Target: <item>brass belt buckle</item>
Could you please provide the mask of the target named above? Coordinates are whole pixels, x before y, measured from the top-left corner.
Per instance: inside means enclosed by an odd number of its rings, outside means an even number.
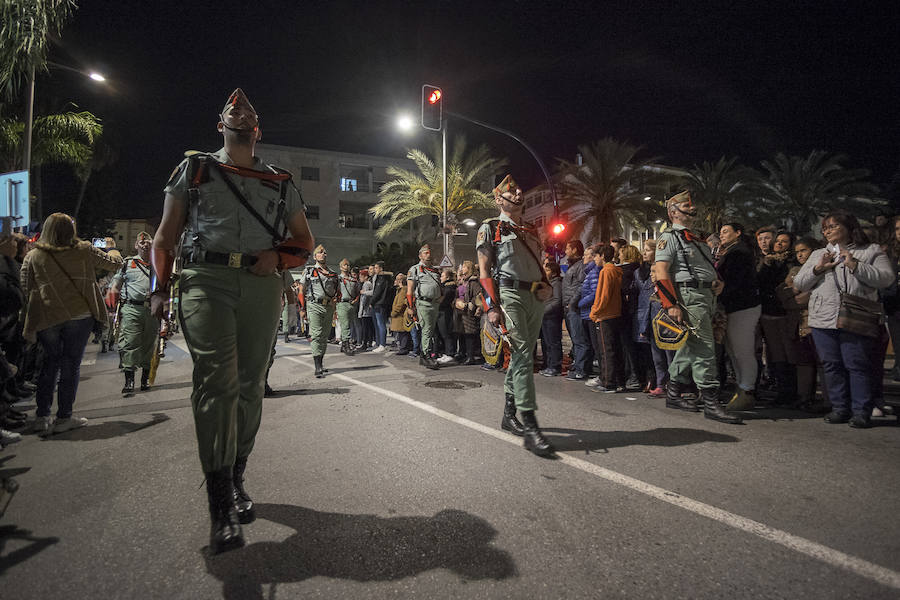
[[[229,253],[228,266],[232,268],[242,268],[242,253]]]
[[[532,282],[530,288],[530,292],[535,295],[537,291],[541,282],[537,281],[538,282]]]

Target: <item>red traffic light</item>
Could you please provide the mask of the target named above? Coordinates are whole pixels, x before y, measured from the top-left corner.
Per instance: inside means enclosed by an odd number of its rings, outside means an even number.
[[[434,104],[440,100],[441,96],[441,90],[439,89],[434,89],[428,99],[429,104]]]
[[[442,90],[438,87],[426,84],[422,86],[422,126],[427,129],[437,131],[442,130]]]
[[[557,223],[552,226],[551,231],[554,236],[559,236],[564,232],[566,228],[565,224],[561,223]]]

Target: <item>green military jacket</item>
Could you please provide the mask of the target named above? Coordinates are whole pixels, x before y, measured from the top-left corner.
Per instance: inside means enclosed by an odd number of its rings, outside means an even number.
[[[360,292],[360,283],[350,275],[345,275],[342,273],[337,277],[339,278],[340,300],[343,301],[352,301],[358,299]]]
[[[430,301],[436,301],[441,299],[442,295],[442,287],[440,282],[441,272],[440,268],[426,266],[421,261],[410,268],[407,275],[408,281],[414,281],[414,298]]]
[[[151,263],[142,261],[139,256],[132,256],[126,258],[122,267],[114,277],[113,284],[119,289],[123,299],[138,302],[146,301],[149,297],[152,272]]]
[[[710,282],[715,281],[718,277],[712,263],[712,255],[708,246],[702,241],[689,242],[685,237],[685,226],[678,224],[674,224],[659,236],[655,254],[655,260],[669,262],[669,277],[677,283],[691,281]]]
[[[198,186],[200,196],[195,217],[188,199],[188,190],[192,185],[188,178],[189,159],[184,159],[173,172],[164,190],[184,203],[188,226],[192,232],[196,229],[201,247],[204,251],[253,254],[273,247],[273,237],[241,203],[224,181],[222,173],[214,168],[207,169],[208,179]],[[281,193],[280,183],[228,173],[227,177],[232,181],[249,203],[271,226],[275,225]],[[284,211],[279,230],[303,209],[302,201],[294,187],[287,182]],[[208,155],[223,164],[234,164],[223,148]],[[266,172],[277,172],[256,158],[254,170]]]
[[[304,289],[305,298],[314,302],[323,300],[323,298],[334,299],[340,294],[338,276],[336,272],[332,271],[326,267],[320,267],[315,265],[305,267],[299,280]]]
[[[494,273],[498,278],[529,282],[541,281],[544,277],[540,257],[542,249],[540,239],[536,230],[526,225],[518,225],[506,214],[501,212],[499,216],[484,220],[477,233],[476,251],[489,253],[494,265]],[[487,277],[488,273],[481,276]]]

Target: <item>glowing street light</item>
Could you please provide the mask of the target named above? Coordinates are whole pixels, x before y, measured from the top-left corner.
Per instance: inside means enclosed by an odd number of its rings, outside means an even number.
[[[397,118],[396,125],[399,130],[403,132],[410,132],[414,126],[414,122],[413,118],[408,115],[403,114],[405,115],[401,115]]]
[[[91,72],[89,75],[90,79],[91,79],[98,82],[105,82],[106,78],[101,74],[96,72]]]

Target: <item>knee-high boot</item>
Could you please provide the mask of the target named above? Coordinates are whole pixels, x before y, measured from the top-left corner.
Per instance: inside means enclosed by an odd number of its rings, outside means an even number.
[[[206,483],[211,521],[210,536],[210,551],[215,554],[244,546],[244,540],[234,501],[234,494],[232,480],[232,467],[228,466],[213,472],[206,473]]]

